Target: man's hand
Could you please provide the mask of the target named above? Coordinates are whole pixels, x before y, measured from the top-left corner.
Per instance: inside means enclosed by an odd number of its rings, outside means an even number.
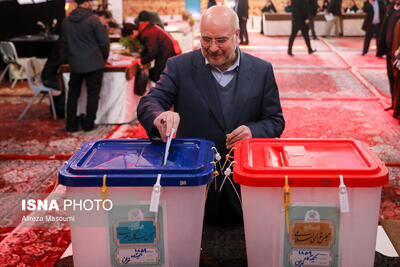
[[[309,24],[309,21],[311,20],[307,19],[305,20],[305,24]]]
[[[247,126],[243,125],[242,125],[237,128],[231,133],[226,135],[226,145],[227,149],[231,149],[234,145],[234,143],[240,140],[245,139],[252,138],[252,134],[250,130]]]
[[[180,121],[180,117],[178,113],[170,111],[166,111],[162,113],[154,120],[154,125],[158,130],[160,134],[162,141],[166,143],[167,139],[171,134],[172,129],[175,129],[175,132],[177,132]]]

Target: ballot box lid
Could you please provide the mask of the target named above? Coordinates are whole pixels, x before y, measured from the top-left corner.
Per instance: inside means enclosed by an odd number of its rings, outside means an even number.
[[[152,142],[147,139],[107,139],[87,142],[77,151],[73,155],[61,168],[59,172],[59,183],[68,186],[78,187],[93,186],[103,186],[103,176],[106,175],[106,186],[152,186],[155,184],[158,174],[162,174],[161,186],[196,186],[206,184],[212,180],[213,174],[213,166],[210,162],[214,160],[213,143],[209,141],[200,139],[172,139],[167,162],[163,167],[163,161],[166,144],[161,142]]]
[[[233,178],[236,182],[243,185],[262,187],[282,187],[285,183],[285,176],[288,176],[289,186],[306,187],[335,187],[340,185],[340,175],[342,175],[346,186],[355,187],[371,187],[382,186],[388,182],[388,171],[384,165],[366,144],[357,140],[347,139],[277,139],[262,138],[264,139],[248,139],[237,142],[235,145]]]

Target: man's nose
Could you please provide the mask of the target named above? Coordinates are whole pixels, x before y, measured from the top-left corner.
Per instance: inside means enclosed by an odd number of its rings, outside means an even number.
[[[215,40],[211,40],[210,46],[209,49],[211,52],[216,52],[219,48]]]

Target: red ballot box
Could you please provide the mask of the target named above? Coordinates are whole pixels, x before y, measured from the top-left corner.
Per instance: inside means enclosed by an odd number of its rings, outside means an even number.
[[[248,266],[373,266],[374,260],[381,191],[382,186],[388,182],[388,171],[367,145],[360,141],[345,139],[336,140],[308,139],[246,139],[235,144],[234,166],[233,179],[241,185],[241,190]]]

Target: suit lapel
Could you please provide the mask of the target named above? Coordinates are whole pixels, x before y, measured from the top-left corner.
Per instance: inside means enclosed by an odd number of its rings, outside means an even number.
[[[253,70],[253,66],[251,62],[247,56],[239,50],[241,54],[238,76],[236,87],[236,91],[234,96],[232,112],[232,118],[228,127],[228,131],[234,130],[236,127],[243,109],[248,98],[249,94],[249,90],[251,90],[254,81],[256,76],[255,74],[255,70]]]
[[[199,52],[195,54],[194,61],[194,73],[195,80],[197,87],[215,118],[218,124],[223,130],[225,132],[226,128],[223,116],[222,110],[217,91],[214,78],[208,66],[205,65],[205,60],[201,53],[201,49],[197,51]]]

